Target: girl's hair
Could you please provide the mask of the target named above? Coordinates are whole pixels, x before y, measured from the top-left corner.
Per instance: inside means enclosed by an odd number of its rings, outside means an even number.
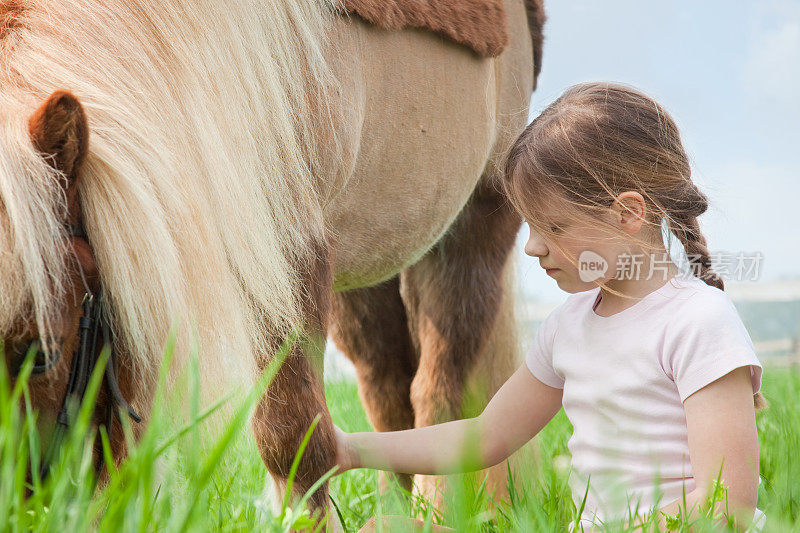
[[[619,194],[626,191],[638,191],[645,200],[648,214],[644,223],[657,228],[660,236],[662,220],[684,247],[693,273],[708,284],[724,290],[723,280],[713,271],[709,250],[696,218],[708,209],[707,198],[692,181],[689,160],[683,148],[677,126],[668,113],[652,99],[631,87],[612,83],[595,82],[574,85],[544,110],[524,131],[511,148],[506,165],[503,186],[507,197],[524,218],[544,234],[552,233],[554,207],[566,202],[578,208],[565,215],[571,219],[585,215],[587,225],[604,228],[617,236],[624,237],[609,224],[603,224],[597,214],[608,209]],[[646,247],[654,243],[638,242]]]
[[[574,206],[563,218],[582,218],[591,227],[603,226],[618,236],[619,231],[596,215],[607,211],[619,194],[626,191],[638,191],[645,200],[648,214],[645,223],[658,228],[660,237],[662,220],[666,221],[667,227],[683,245],[694,274],[711,286],[724,290],[723,280],[713,271],[710,255],[697,218],[709,208],[707,198],[691,180],[690,163],[682,145],[678,129],[673,119],[658,103],[635,89],[620,84],[596,82],[572,86],[540,114],[524,131],[511,147],[502,181],[505,194],[517,211],[530,223],[546,235],[555,233],[551,228],[558,218],[552,214],[563,203]],[[767,401],[760,392],[753,396],[756,409],[767,408]],[[645,247],[656,244],[638,241]]]

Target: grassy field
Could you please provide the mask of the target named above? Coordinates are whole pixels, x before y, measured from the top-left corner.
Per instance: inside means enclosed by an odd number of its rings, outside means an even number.
[[[78,435],[86,430],[87,410],[51,476],[44,482],[26,486],[25,477],[30,460],[36,463],[39,445],[32,418],[15,408],[27,396],[23,387],[10,383],[5,373],[0,373],[0,513],[2,531],[165,531],[284,531],[312,525],[302,503],[284,502],[280,514],[273,514],[262,493],[266,474],[245,421],[258,391],[240,408],[233,411],[227,428],[205,447],[201,446],[201,430],[197,423],[175,424],[175,405],[189,406],[190,420],[204,419],[207,414],[197,409],[198,399],[190,380],[188,391],[164,397],[157,405],[147,433],[104,489],[93,490],[89,453]],[[487,496],[470,476],[457,476],[450,506],[440,515],[425,502],[393,492],[379,496],[377,472],[357,469],[331,479],[331,494],[346,530],[355,532],[374,514],[402,514],[427,517],[429,521],[449,525],[460,531],[564,531],[575,512],[567,483],[567,440],[572,430],[562,411],[530,445],[535,457],[518,479],[522,490],[513,494],[512,502],[500,502],[493,513]],[[768,516],[766,531],[800,531],[798,516],[800,495],[800,422],[795,400],[800,397],[800,374],[789,370],[766,368],[762,388],[772,407],[757,415],[761,449],[761,484],[758,505]],[[327,383],[328,402],[335,422],[347,431],[370,431],[353,382]],[[617,526],[608,530],[629,531]]]
[[[523,483],[528,487],[511,506],[494,516],[485,514],[487,503],[485,499],[469,490],[469,486],[462,488],[459,508],[438,518],[437,522],[455,527],[460,530],[505,531],[563,531],[576,512],[567,483],[568,439],[571,434],[571,426],[562,410],[531,444],[538,449],[539,460]],[[766,367],[761,388],[771,405],[768,409],[757,414],[760,449],[760,474],[763,480],[759,490],[758,507],[768,516],[765,531],[800,531],[800,455],[800,427],[800,408],[796,405],[800,394],[800,373],[788,369]],[[339,475],[333,482],[333,493],[349,531],[364,523],[384,505],[377,493],[377,472],[358,470]],[[371,430],[358,400],[356,388],[352,383],[328,384],[329,405],[335,422],[348,431],[367,431]],[[390,509],[380,509],[390,513],[409,511],[390,499]],[[411,514],[427,510],[425,503],[412,501]],[[625,528],[609,528],[614,530],[629,531]]]

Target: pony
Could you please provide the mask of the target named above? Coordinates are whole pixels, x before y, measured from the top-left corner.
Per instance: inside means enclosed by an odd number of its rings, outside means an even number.
[[[0,327],[10,368],[38,341],[43,372],[31,378],[31,400],[43,423],[54,423],[80,337],[81,313],[87,298],[102,292],[102,312],[114,337],[115,375],[97,400],[95,423],[101,425],[121,395],[146,420],[133,428],[135,438],[145,427],[166,338],[176,317],[180,322],[173,366],[181,369],[196,344],[204,397],[253,383],[287,335],[301,324],[304,337],[292,349],[254,412],[251,423],[261,457],[280,488],[303,437],[315,415],[323,414],[303,456],[294,486],[301,494],[331,467],[337,450],[322,383],[322,353],[329,333],[356,366],[360,393],[372,424],[380,431],[430,424],[463,415],[470,394],[485,402],[511,372],[519,358],[514,324],[514,275],[510,252],[522,221],[499,193],[500,169],[508,147],[527,121],[529,100],[540,67],[542,10],[538,1],[505,0],[509,43],[497,57],[485,57],[422,28],[391,32],[345,14],[336,0],[167,0],[157,5],[143,0],[4,0],[0,5]],[[119,429],[110,439],[115,462],[125,458],[125,442]],[[310,500],[314,508],[325,508],[329,489],[324,484]]]

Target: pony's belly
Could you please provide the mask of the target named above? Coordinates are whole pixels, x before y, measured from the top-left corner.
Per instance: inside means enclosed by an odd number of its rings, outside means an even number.
[[[345,150],[345,160],[329,174],[334,185],[327,189],[325,216],[335,250],[335,291],[375,284],[390,277],[417,260],[438,241],[463,207],[483,173],[495,142],[497,98],[495,60],[479,59],[466,49],[423,31],[385,32],[360,22],[342,19],[339,23],[342,56],[335,64],[343,84],[342,101],[346,108],[344,124],[339,131]]]

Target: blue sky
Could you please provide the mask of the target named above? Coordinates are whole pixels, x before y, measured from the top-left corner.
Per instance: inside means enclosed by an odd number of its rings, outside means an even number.
[[[699,219],[711,251],[763,253],[761,280],[800,279],[800,55],[800,0],[647,2],[628,0],[590,1],[586,0],[546,1],[547,19],[542,73],[531,103],[531,119],[573,83],[597,80],[618,81],[638,87],[663,104],[679,124],[686,149],[693,163],[693,178],[710,199],[711,209]],[[519,279],[525,292],[545,300],[560,301],[566,296],[538,266],[538,260],[525,256],[521,250],[528,233],[525,225],[518,239]]]

